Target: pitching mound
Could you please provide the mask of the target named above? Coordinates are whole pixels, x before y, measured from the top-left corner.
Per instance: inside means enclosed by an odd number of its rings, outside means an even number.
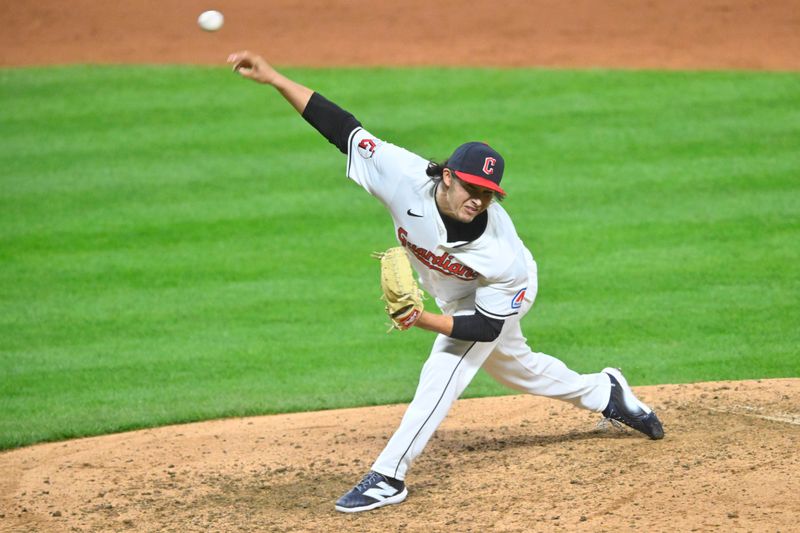
[[[459,401],[407,478],[410,494],[405,504],[349,516],[335,511],[332,503],[364,474],[400,420],[404,405],[215,421],[34,446],[0,454],[0,518],[1,531],[368,531],[522,531],[564,529],[568,531],[631,530],[663,531],[716,530],[788,531],[795,528],[800,505],[800,378],[635,388],[638,395],[657,410],[668,434],[663,441],[651,441],[630,431],[596,428],[597,416],[553,400],[527,396],[517,396]]]

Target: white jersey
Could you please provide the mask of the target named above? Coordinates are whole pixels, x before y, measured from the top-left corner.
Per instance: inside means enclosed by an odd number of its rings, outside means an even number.
[[[530,253],[519,238],[510,217],[500,205],[493,201],[487,209],[488,223],[484,233],[474,241],[448,242],[446,229],[436,207],[435,198],[436,183],[426,174],[427,160],[404,149],[378,139],[362,128],[357,128],[349,135],[347,175],[385,205],[392,217],[398,242],[406,249],[423,289],[434,297],[441,310],[447,314],[470,314],[476,309],[490,318],[503,319],[518,314],[524,300],[532,301],[536,291],[536,265]],[[530,297],[526,299],[526,292],[530,287]]]

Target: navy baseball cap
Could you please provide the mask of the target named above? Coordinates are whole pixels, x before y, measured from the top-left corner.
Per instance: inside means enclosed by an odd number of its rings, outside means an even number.
[[[458,178],[470,184],[486,188],[505,196],[505,191],[499,186],[504,170],[504,160],[501,155],[487,144],[482,142],[469,142],[459,146],[448,160],[446,166],[452,170]]]

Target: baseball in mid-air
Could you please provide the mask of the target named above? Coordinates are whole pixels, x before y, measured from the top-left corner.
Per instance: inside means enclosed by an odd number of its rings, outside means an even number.
[[[221,12],[214,10],[209,10],[200,14],[198,18],[198,24],[203,30],[211,32],[219,30],[223,25],[224,21],[224,17]]]

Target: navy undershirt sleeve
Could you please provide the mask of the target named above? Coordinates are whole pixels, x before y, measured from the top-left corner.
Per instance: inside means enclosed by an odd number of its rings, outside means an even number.
[[[450,337],[462,340],[470,341],[489,342],[495,340],[499,335],[505,321],[488,317],[476,311],[474,315],[459,315],[453,317],[453,328]]]
[[[318,93],[314,91],[302,114],[303,118],[317,130],[344,154],[348,154],[348,141],[350,133],[355,129],[361,126],[360,122],[352,115]]]

